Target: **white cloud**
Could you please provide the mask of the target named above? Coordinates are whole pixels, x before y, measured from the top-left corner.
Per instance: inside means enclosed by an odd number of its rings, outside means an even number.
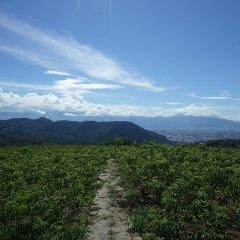
[[[221,100],[232,99],[231,94],[230,95],[229,91],[221,91],[220,90],[219,95],[215,96],[201,96],[197,95],[194,93],[189,94],[188,96],[190,97],[202,99],[207,100]]]
[[[109,105],[93,104],[85,101],[83,97],[78,95],[65,95],[61,97],[51,93],[47,94],[40,95],[36,93],[29,93],[22,96],[11,92],[7,93],[3,92],[0,95],[0,111],[15,112],[23,112],[28,111],[39,112],[39,110],[47,112],[55,111],[59,112],[77,114],[82,114],[91,116],[98,115],[114,115],[118,116],[121,115],[125,116],[135,114],[137,114],[139,109],[131,106],[123,105]]]
[[[210,96],[206,97],[201,97],[202,99],[211,100],[222,100],[231,99],[231,97],[227,96]]]
[[[177,102],[165,102],[165,104],[170,105],[181,105],[183,103]]]
[[[91,83],[83,83],[83,80],[80,79],[68,78],[67,79],[55,81],[53,85],[49,87],[53,90],[61,92],[72,92],[70,93],[85,91],[101,89],[118,89],[122,87],[118,85],[109,84]]]
[[[81,44],[71,37],[64,37],[35,28],[26,23],[11,17],[9,17],[5,14],[0,12],[0,27],[4,28],[9,31],[13,32],[18,35],[22,41],[18,40],[17,44],[13,39],[12,44],[0,44],[0,51],[10,54],[20,59],[43,67],[47,69],[55,69],[53,70],[48,70],[47,73],[54,73],[60,75],[67,74],[67,72],[74,72],[75,75],[83,74],[91,78],[104,81],[110,81],[125,85],[146,89],[152,91],[160,92],[177,88],[175,87],[156,87],[153,82],[144,76],[138,73],[129,70],[112,58],[86,45]],[[6,42],[10,42],[8,38]]]
[[[139,116],[173,116],[177,114],[180,114],[188,116],[222,116],[224,115],[217,111],[212,107],[210,106],[200,106],[192,104],[181,108],[171,108],[171,109],[160,107],[149,107],[126,105],[96,104],[86,101],[83,97],[78,94],[66,94],[62,96],[58,96],[52,93],[44,94],[41,95],[36,93],[28,93],[24,95],[21,95],[10,92],[0,92],[0,112],[27,112],[31,111],[36,112],[43,114],[54,112],[60,112],[67,116],[85,115],[92,116],[100,115],[121,116],[132,116],[130,115]]]
[[[46,112],[39,109],[37,109],[36,112],[41,115],[46,115]]]
[[[68,76],[71,76],[71,74],[65,72],[53,70],[48,70],[44,72],[47,74],[54,75]]]
[[[220,116],[220,115],[217,111],[212,108],[208,106],[199,106],[192,104],[185,107],[181,108],[176,111],[180,114],[182,114],[188,116]]]
[[[62,115],[69,117],[77,117],[78,115],[77,114],[69,113],[65,113]]]
[[[66,79],[54,81],[53,84],[47,85],[32,84],[22,83],[0,81],[0,85],[8,87],[20,88],[37,90],[41,90],[50,92],[69,93],[79,93],[83,94],[86,93],[90,93],[90,90],[109,89],[118,89],[122,87],[119,85],[110,84],[90,83],[84,83],[84,80],[80,79],[70,78],[66,78]]]

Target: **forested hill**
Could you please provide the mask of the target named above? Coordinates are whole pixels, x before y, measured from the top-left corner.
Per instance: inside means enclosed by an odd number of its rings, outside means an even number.
[[[70,143],[83,144],[91,144],[102,143],[110,139],[121,137],[131,140],[136,140],[137,142],[154,141],[164,143],[169,143],[170,141],[166,137],[144,129],[131,122],[124,121],[104,122],[86,121],[82,122],[66,121],[57,121],[55,122],[45,118],[32,119],[24,118],[13,118],[15,119],[4,120],[0,120],[0,145],[4,146],[11,145],[33,144],[50,143],[55,143],[66,144]]]

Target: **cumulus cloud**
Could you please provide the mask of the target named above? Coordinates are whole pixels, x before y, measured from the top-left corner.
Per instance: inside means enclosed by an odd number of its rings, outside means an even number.
[[[220,113],[215,110],[210,106],[198,106],[193,104],[180,108],[171,108],[171,109],[160,107],[146,107],[127,105],[123,105],[97,104],[86,101],[83,97],[78,94],[74,94],[59,96],[55,94],[51,93],[41,95],[36,93],[28,93],[24,95],[20,95],[15,93],[10,92],[6,92],[0,91],[0,111],[3,112],[29,112],[29,111],[41,113],[41,114],[55,112],[60,112],[67,116],[85,115],[90,116],[102,115],[117,116],[132,116],[130,115],[139,116],[173,116],[179,114],[190,116],[220,116]]]
[[[220,116],[220,114],[215,110],[209,106],[198,106],[194,104],[192,104],[185,107],[181,108],[180,108],[176,111],[180,114],[182,114],[188,116]]]
[[[126,105],[107,105],[95,104],[85,101],[83,97],[77,94],[73,95],[65,95],[60,97],[52,93],[40,95],[36,93],[28,93],[21,96],[17,94],[11,92],[7,93],[3,92],[0,95],[0,111],[15,112],[27,112],[31,111],[35,112],[39,112],[39,110],[47,112],[55,111],[64,113],[81,114],[90,116],[101,115],[121,116],[138,115],[143,112],[140,108]]]
[[[153,82],[143,75],[130,70],[125,66],[112,58],[97,50],[89,46],[80,43],[71,37],[60,36],[46,31],[41,30],[17,19],[0,12],[0,27],[16,34],[20,40],[16,41],[7,39],[8,44],[0,44],[0,51],[10,54],[20,59],[45,68],[48,69],[45,73],[50,74],[63,75],[68,76],[68,72],[72,72],[76,75],[83,74],[88,77],[103,81],[111,81],[119,84],[146,89],[152,91],[160,92],[177,88],[175,87],[157,87]]]

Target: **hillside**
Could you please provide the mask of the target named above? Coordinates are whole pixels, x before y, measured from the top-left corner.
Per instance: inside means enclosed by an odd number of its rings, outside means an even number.
[[[118,137],[122,137],[131,140],[136,140],[137,142],[154,141],[164,143],[169,143],[170,141],[165,137],[154,132],[149,131],[142,128],[133,123],[125,121],[105,122],[86,121],[82,122],[66,121],[57,121],[55,122],[45,118],[39,118],[34,120],[26,118],[14,118],[16,119],[2,120],[0,122],[0,145],[4,146],[11,145],[33,144],[50,143],[58,143],[65,144],[69,143],[84,144],[90,144],[103,143],[104,141]]]

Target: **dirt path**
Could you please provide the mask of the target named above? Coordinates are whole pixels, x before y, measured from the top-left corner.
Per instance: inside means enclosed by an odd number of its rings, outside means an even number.
[[[104,185],[99,189],[96,196],[94,200],[94,205],[91,214],[95,216],[92,226],[90,227],[91,233],[88,240],[141,240],[141,238],[137,235],[128,234],[127,217],[126,211],[118,206],[117,202],[119,197],[123,192],[122,188],[118,186],[117,168],[113,160],[109,160],[106,168],[104,173],[102,173],[99,177],[101,181],[104,181]]]

